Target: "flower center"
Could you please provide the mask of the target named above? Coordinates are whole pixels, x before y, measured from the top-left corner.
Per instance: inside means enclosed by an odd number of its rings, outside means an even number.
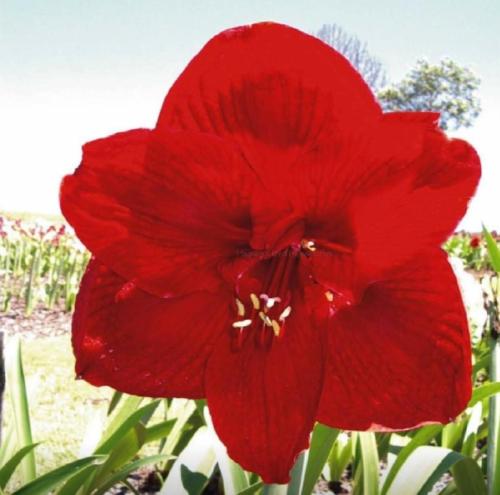
[[[235,307],[237,315],[237,320],[233,322],[234,333],[234,349],[240,349],[244,340],[253,334],[257,345],[266,347],[270,345],[274,338],[282,338],[286,329],[287,319],[292,313],[292,301],[293,289],[297,284],[297,269],[301,255],[309,256],[316,249],[313,241],[303,240],[300,244],[287,247],[270,258],[258,262],[255,268],[250,271],[255,273],[245,274],[248,283],[237,290],[238,297],[235,298]]]
[[[256,273],[256,278],[252,280],[251,288],[239,292],[236,304],[238,320],[233,323],[235,331],[235,345],[236,349],[240,348],[246,336],[253,332],[257,346],[269,346],[273,338],[283,337],[286,326],[286,321],[292,311],[291,300],[292,294],[291,287],[294,282],[298,260],[299,250],[289,247],[279,252],[270,259],[260,262],[257,270],[261,273]]]

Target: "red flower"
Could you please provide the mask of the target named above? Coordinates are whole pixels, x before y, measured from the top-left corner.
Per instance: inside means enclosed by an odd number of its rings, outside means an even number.
[[[471,248],[476,249],[480,246],[481,242],[481,239],[479,235],[473,235],[470,240],[470,246]]]
[[[168,93],[155,129],[128,131],[84,145],[82,165],[61,184],[62,212],[94,256],[81,285],[74,318],[73,336],[77,373],[89,382],[144,396],[207,398],[215,427],[231,456],[244,467],[260,474],[265,482],[286,482],[295,456],[306,447],[315,420],[345,429],[405,429],[429,422],[448,422],[466,406],[471,391],[469,339],[465,314],[456,281],[440,247],[464,213],[481,174],[477,153],[464,141],[448,139],[437,127],[437,113],[382,113],[367,86],[344,58],[317,39],[285,26],[265,23],[228,30],[213,38],[191,62]]]

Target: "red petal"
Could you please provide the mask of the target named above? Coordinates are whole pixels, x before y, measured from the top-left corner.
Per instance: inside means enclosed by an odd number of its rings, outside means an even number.
[[[79,238],[103,263],[128,280],[134,280],[141,288],[160,296],[180,294],[206,289],[216,289],[220,283],[217,267],[249,240],[251,233],[249,206],[249,189],[253,180],[250,171],[235,149],[215,137],[191,132],[156,133],[145,130],[134,130],[85,144],[82,163],[73,175],[65,178],[61,187],[61,207],[65,216],[75,229]]]
[[[367,178],[347,207],[350,224],[357,244],[356,255],[357,262],[369,271],[379,273],[387,266],[393,266],[404,263],[426,248],[440,245],[453,231],[464,214],[469,201],[476,189],[480,176],[480,161],[474,149],[464,141],[447,138],[440,130],[408,114],[386,115],[386,129],[380,139],[381,154],[392,152],[392,158],[387,159],[387,167]],[[394,139],[398,144],[389,145]],[[413,156],[408,149],[414,149]]]
[[[407,429],[429,422],[448,422],[465,408],[471,393],[471,360],[469,335],[465,313],[455,278],[443,252],[436,249],[423,256],[410,268],[389,280],[377,283],[367,289],[361,303],[357,306],[341,311],[333,318],[329,335],[329,355],[323,393],[317,420],[334,427],[353,430],[380,429]]]
[[[222,336],[208,362],[206,380],[207,400],[216,431],[228,449],[229,455],[244,468],[259,474],[266,483],[286,483],[289,479],[289,472],[298,454],[307,447],[309,435],[313,425],[322,384],[323,365],[321,333],[310,326],[305,310],[300,304],[294,304],[291,316],[286,320],[287,327],[283,338],[274,338],[270,349],[256,347],[254,337],[249,335],[239,352],[230,352],[231,336],[229,331]]]
[[[115,274],[94,259],[89,264],[78,295],[73,322],[73,346],[76,358],[76,374],[96,386],[107,385],[127,393],[144,396],[200,398],[205,396],[203,381],[205,365],[214,343],[223,328],[227,327],[228,306],[222,297],[200,292],[176,298],[164,299],[150,295]]]
[[[316,38],[284,25],[272,23],[260,23],[239,27],[225,31],[211,39],[191,62],[167,94],[158,122],[158,128],[181,128],[213,133],[237,141],[254,169],[259,170],[262,176],[272,177],[285,171],[303,147],[314,145],[323,135],[348,137],[381,113],[367,85],[344,57]]]

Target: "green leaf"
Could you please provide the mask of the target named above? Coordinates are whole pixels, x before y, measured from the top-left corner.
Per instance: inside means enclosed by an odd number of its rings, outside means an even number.
[[[123,396],[123,393],[115,390],[112,397],[107,411],[107,415],[109,416],[113,412]]]
[[[80,494],[83,490],[83,488],[93,480],[96,470],[100,467],[99,464],[94,464],[86,467],[79,471],[68,479],[61,488],[57,491],[57,495],[73,495]]]
[[[129,464],[128,464],[117,471],[110,476],[99,485],[93,495],[102,495],[115,484],[127,478],[129,474],[144,466],[153,464],[158,463],[165,460],[168,456],[160,454],[143,458]]]
[[[192,471],[186,466],[183,463],[180,468],[182,484],[186,491],[188,495],[198,495],[202,492],[208,481],[208,477],[203,474],[198,472]]]
[[[17,439],[18,448],[20,449],[33,444],[27,392],[22,360],[21,344],[19,339],[15,338],[12,345],[11,352],[9,356],[9,364],[7,368],[7,384],[11,400]],[[25,483],[36,478],[36,469],[35,458],[33,448],[25,455],[21,465],[22,481]]]
[[[314,428],[312,435],[303,480],[301,495],[310,495],[312,492],[326,462],[333,445],[338,436],[341,431],[318,423]]]
[[[500,382],[494,382],[492,383],[488,383],[481,386],[477,388],[473,391],[472,396],[469,402],[468,407],[473,407],[476,403],[493,395],[500,392]]]
[[[142,424],[138,423],[131,428],[125,435],[120,438],[119,442],[114,445],[113,449],[109,451],[108,459],[100,466],[95,476],[89,486],[89,491],[94,488],[100,486],[109,475],[109,474],[118,469],[131,460],[138,452],[141,448],[144,442],[144,428]]]
[[[329,475],[329,479],[336,481],[340,481],[342,475],[347,466],[352,461],[352,457],[353,447],[352,449],[353,438],[344,433],[340,433],[334,443],[328,458],[328,466],[330,471]]]
[[[206,426],[202,426],[197,430],[192,438],[173,464],[160,492],[161,495],[182,495],[186,494],[193,495],[196,490],[202,490],[204,486],[200,486],[202,479],[201,475],[208,480],[213,472],[216,464],[216,458],[215,453],[212,447],[212,439],[211,434]]]
[[[458,419],[447,424],[443,428],[441,438],[441,446],[447,448],[451,449],[455,449],[461,438],[467,421]]]
[[[165,421],[155,424],[145,429],[145,436],[144,443],[148,443],[159,440],[169,435],[177,419],[170,419]]]
[[[442,429],[442,425],[430,425],[419,429],[415,435],[407,445],[403,447],[399,453],[386,478],[380,495],[386,495],[388,492],[398,473],[409,457],[417,448],[426,444],[435,437],[437,436]]]
[[[65,481],[90,465],[100,463],[106,458],[102,456],[90,456],[67,464],[44,475],[29,483],[13,493],[13,495],[47,495],[52,490]]]
[[[482,417],[483,406],[482,402],[478,402],[471,410],[470,415],[467,422],[467,426],[465,432],[461,452],[465,456],[467,456],[472,458],[477,444],[477,434],[482,423],[483,422]]]
[[[358,436],[360,444],[363,478],[363,495],[379,495],[379,462],[378,451],[374,432],[360,432]]]
[[[20,449],[10,460],[6,462],[0,470],[0,488],[5,488],[10,478],[19,464],[25,456],[35,448],[39,444],[31,444],[33,445],[28,445]]]
[[[254,483],[241,492],[237,493],[237,495],[252,495],[254,494],[262,488],[263,484],[260,480],[259,482]]]
[[[387,491],[387,495],[400,495],[404,493],[406,495],[427,495],[434,485],[446,471],[447,471],[457,462],[465,458],[462,455],[449,449],[441,447],[425,446],[420,446],[410,454],[402,466]]]
[[[488,495],[498,495],[500,492],[500,395],[497,394],[490,397],[489,402],[488,433],[488,451],[487,455],[488,491]],[[492,348],[491,353],[490,378],[496,382],[500,382],[500,341],[492,339],[491,344]]]
[[[128,418],[137,410],[141,403],[144,399],[142,397],[130,396],[126,396],[126,399],[122,403],[121,407],[117,411],[109,423],[102,436],[101,444],[105,443],[109,438],[124,422]]]
[[[288,488],[286,484],[264,484],[263,487],[262,495],[287,495],[287,492]]]
[[[451,469],[453,477],[457,490],[460,495],[487,495],[487,489],[482,471],[475,460],[466,456],[464,459],[456,463]]]
[[[144,415],[153,412],[159,404],[161,400],[156,400],[136,410],[127,418],[118,425],[98,447],[95,452],[96,455],[101,454],[107,454],[112,451],[125,435],[126,434],[139,423]]]
[[[483,233],[485,237],[491,264],[493,268],[496,272],[500,273],[500,250],[495,240],[483,224]]]
[[[196,409],[196,404],[194,401],[185,399],[174,399],[169,409],[169,417],[172,408],[175,412],[175,423],[171,431],[168,436],[162,449],[162,453],[168,455],[173,455],[182,438],[183,430]]]
[[[286,494],[289,495],[300,495],[303,482],[303,478],[305,471],[306,452],[302,452],[297,458],[292,469],[290,473],[291,477],[290,481],[288,484]]]

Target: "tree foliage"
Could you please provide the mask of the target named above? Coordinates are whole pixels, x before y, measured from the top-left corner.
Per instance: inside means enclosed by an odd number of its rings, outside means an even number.
[[[358,71],[362,76],[368,85],[375,91],[386,84],[386,75],[385,70],[381,62],[375,57],[370,54],[365,43],[355,36],[350,34],[337,24],[324,24],[316,34],[317,37],[344,55]]]
[[[378,99],[384,111],[436,111],[441,113],[440,126],[446,130],[455,130],[461,127],[470,127],[481,111],[480,103],[477,95],[480,79],[469,69],[460,65],[449,59],[444,59],[434,66],[424,59],[419,59],[415,66],[404,79],[378,92]]]

